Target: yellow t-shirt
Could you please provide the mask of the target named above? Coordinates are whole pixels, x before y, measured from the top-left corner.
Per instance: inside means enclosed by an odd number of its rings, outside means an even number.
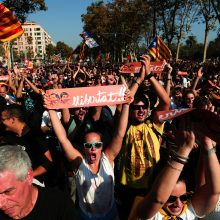
[[[131,125],[128,130],[126,134],[125,141],[123,144],[119,159],[120,165],[120,180],[121,184],[126,185],[133,188],[148,188],[149,177],[153,169],[155,164],[159,161],[160,157],[159,151],[160,149],[160,141],[156,135],[155,130],[161,135],[162,135],[164,124],[158,127],[154,124],[151,124],[150,121],[146,121],[146,122],[139,125]]]

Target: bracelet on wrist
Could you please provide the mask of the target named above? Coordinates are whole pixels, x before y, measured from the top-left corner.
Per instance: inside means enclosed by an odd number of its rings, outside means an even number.
[[[137,84],[138,84],[139,87],[141,83],[138,83],[137,80],[133,79],[133,82]]]
[[[149,80],[150,78],[154,76],[154,75],[155,74],[152,73],[148,74],[146,77],[145,75],[145,80]]]
[[[209,156],[210,155],[214,153],[216,153],[216,147],[213,147],[209,149],[207,149],[203,147],[202,146],[201,151],[202,153]]]
[[[189,161],[186,160],[181,160],[180,158],[174,157],[169,156],[169,159],[173,161],[177,162],[184,165]]]
[[[169,155],[169,159],[182,164],[185,165],[188,161],[188,157],[186,157],[179,155],[174,151],[170,151]]]
[[[171,161],[167,161],[167,163],[171,168],[180,172],[182,172],[183,169],[180,169],[174,166],[169,162]]]
[[[167,78],[167,80],[173,80],[171,78]]]
[[[175,155],[175,156],[180,158],[184,160],[188,160],[190,158],[188,157],[187,157],[180,155],[177,153],[175,152],[177,151],[172,150],[171,149],[170,154]]]

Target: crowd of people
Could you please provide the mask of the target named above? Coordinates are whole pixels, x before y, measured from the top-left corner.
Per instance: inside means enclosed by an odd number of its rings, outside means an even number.
[[[36,66],[32,68],[20,67],[16,65],[10,70],[0,67],[0,112],[1,116],[0,133],[0,219],[54,219],[111,220],[131,220],[140,219],[163,220],[171,219],[184,220],[208,219],[215,220],[220,219],[220,167],[219,162],[220,126],[220,63],[218,59],[204,63],[192,61],[175,61],[165,62],[163,71],[159,73],[152,73],[150,65],[151,60],[149,55],[143,55],[140,60],[141,68],[139,73],[122,74],[120,70],[122,65],[109,63],[92,65],[81,60],[75,64],[68,62],[64,65]],[[126,85],[123,104],[117,104],[91,107],[85,106],[57,109],[51,107],[50,97],[46,94],[46,90],[71,88],[118,85],[122,83]],[[162,121],[158,116],[161,112],[167,112],[175,109],[188,109],[188,112],[177,117]]]

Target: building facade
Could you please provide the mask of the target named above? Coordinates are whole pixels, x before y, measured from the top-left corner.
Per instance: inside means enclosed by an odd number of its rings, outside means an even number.
[[[41,59],[41,60],[45,58],[46,50],[46,46],[49,44],[54,44],[52,41],[51,37],[41,26],[34,22],[25,22],[22,26],[24,32],[21,37],[17,38],[13,43],[13,50],[17,51],[18,55],[22,55],[23,54],[26,58],[33,59]]]

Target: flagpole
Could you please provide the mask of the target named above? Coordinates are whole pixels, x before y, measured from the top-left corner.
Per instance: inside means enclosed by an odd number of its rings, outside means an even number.
[[[14,65],[13,66],[14,60],[14,56],[13,51],[12,44],[10,44],[10,48],[11,62],[11,69],[12,69]]]
[[[10,47],[11,47],[10,41],[8,41],[8,60],[7,67],[8,65],[8,70],[10,70],[12,65],[11,64],[11,51]]]

